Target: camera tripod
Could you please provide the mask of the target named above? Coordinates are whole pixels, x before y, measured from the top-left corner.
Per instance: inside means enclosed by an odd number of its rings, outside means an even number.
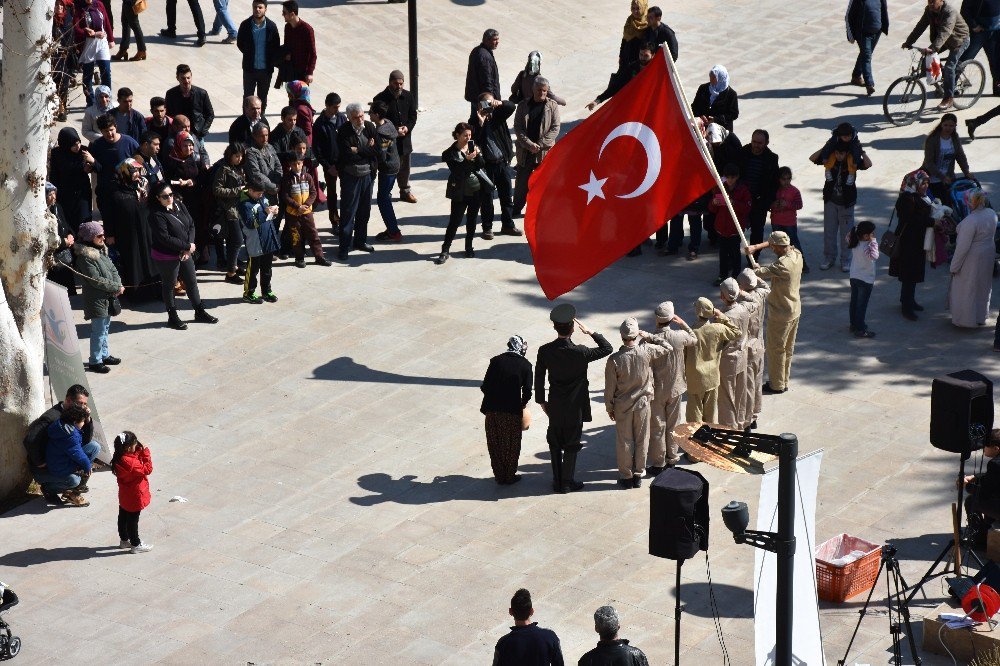
[[[912,658],[915,665],[920,666],[922,662],[917,653],[907,600],[902,597],[908,586],[901,573],[898,561],[896,557],[897,550],[895,546],[887,542],[883,547],[875,584],[869,592],[863,607],[859,611],[859,618],[843,658],[837,661],[838,666],[844,666],[861,624],[867,612],[879,578],[884,570],[886,571],[887,604],[890,632],[893,643],[892,647],[893,663],[897,666],[902,666],[902,643],[900,633],[904,624]]]

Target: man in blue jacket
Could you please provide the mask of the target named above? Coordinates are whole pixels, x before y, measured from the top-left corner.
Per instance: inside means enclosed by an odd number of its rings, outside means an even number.
[[[538,623],[529,621],[534,612],[529,591],[523,588],[516,591],[511,600],[509,612],[516,622],[509,633],[498,640],[494,653],[493,666],[563,666],[564,662],[558,637],[552,630],[538,627]]]
[[[46,448],[46,463],[50,474],[58,480],[50,483],[55,492],[63,492],[62,499],[74,506],[86,506],[90,504],[79,495],[87,490],[86,484],[92,470],[92,460],[83,447],[83,439],[82,430],[90,416],[88,407],[73,404],[64,408],[58,421],[53,422],[47,429],[48,441]]]

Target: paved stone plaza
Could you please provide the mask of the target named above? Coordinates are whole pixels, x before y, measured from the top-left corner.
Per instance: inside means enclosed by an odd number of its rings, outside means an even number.
[[[111,349],[124,363],[107,375],[90,377],[107,433],[130,429],[151,447],[153,504],[143,513],[139,531],[156,549],[141,558],[116,549],[116,482],[107,472],[94,476],[88,509],[47,509],[39,498],[2,518],[0,575],[23,600],[6,618],[25,642],[17,663],[312,664],[485,664],[509,623],[508,600],[518,586],[531,589],[539,623],[558,631],[568,664],[596,644],[591,613],[608,602],[620,610],[624,636],[646,651],[652,665],[672,663],[674,563],[647,555],[648,491],[617,491],[613,425],[597,407],[580,463],[584,492],[552,495],[544,417],[536,405],[521,456],[522,484],[495,486],[486,452],[478,386],[487,363],[515,332],[530,341],[529,359],[553,334],[524,239],[476,240],[477,257],[432,265],[446,224],[445,169],[439,158],[469,106],[462,98],[467,55],[487,26],[500,29],[499,64],[503,86],[510,85],[531,49],[543,52],[543,72],[569,104],[562,108],[564,130],[576,125],[614,67],[628,0],[421,0],[421,118],[415,130],[415,205],[396,203],[405,242],[330,268],[279,262],[273,283],[280,303],[248,306],[218,272],[201,273],[202,291],[221,324],[170,331],[158,303],[126,311],[112,324]],[[799,220],[812,272],[803,281],[804,308],[789,393],[766,398],[760,432],[796,432],[803,451],[825,448],[817,511],[817,540],[843,533],[898,544],[904,574],[914,582],[946,541],[959,458],[928,445],[931,377],[967,367],[998,378],[998,356],[991,353],[992,321],[979,331],[955,330],[943,309],[948,269],[930,270],[917,295],[928,311],[914,324],[899,316],[898,284],[881,268],[868,314],[876,339],[857,340],[847,332],[848,280],[840,271],[821,272],[821,170],[806,160],[842,119],[859,126],[875,167],[859,175],[858,219],[875,219],[882,233],[903,174],[918,167],[932,119],[903,129],[886,126],[878,96],[908,65],[900,45],[925,2],[892,1],[892,32],[874,52],[878,93],[870,100],[846,84],[857,50],[844,40],[843,2],[693,1],[662,6],[680,41],[679,68],[690,97],[715,63],[727,65],[741,100],[736,132],[745,143],[756,126],[771,131],[771,147],[792,170],[806,203]],[[303,18],[315,27],[320,47],[314,106],[333,88],[348,102],[371,100],[395,67],[406,71],[406,6],[354,0],[301,0]],[[623,259],[569,295],[584,322],[617,344],[617,325],[632,313],[650,328],[654,305],[670,297],[690,322],[696,296],[716,297],[714,252],[692,263],[647,252],[639,259]],[[208,88],[218,114],[209,146],[217,159],[229,124],[240,111],[240,53],[217,41],[195,50],[190,13],[181,2],[179,31],[189,36],[171,45],[149,36],[149,61],[113,64],[113,87],[131,86],[138,108],[171,86],[178,61],[192,65],[195,84]],[[735,545],[716,517],[727,500],[745,499],[755,508],[760,480],[700,466],[712,485],[711,563],[728,652],[737,666],[753,663],[752,547]],[[683,662],[721,665],[701,559],[684,566]],[[843,655],[863,597],[821,608],[828,663]],[[966,149],[973,170],[994,193],[1000,188],[999,128],[987,125]],[[880,613],[866,619],[849,663],[888,664],[888,620]],[[944,596],[939,579],[924,588],[932,601],[912,608],[917,620]],[[140,19],[148,36],[165,25],[157,2]],[[601,401],[603,362],[591,366],[592,398]],[[273,91],[269,116],[274,119],[285,94]],[[243,3],[231,4],[237,23],[250,13]],[[925,665],[952,662],[925,654]],[[371,234],[383,229],[376,210]],[[281,25],[280,6],[268,12]]]

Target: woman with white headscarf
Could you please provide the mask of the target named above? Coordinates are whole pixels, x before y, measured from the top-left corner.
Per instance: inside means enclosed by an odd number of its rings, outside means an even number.
[[[495,479],[498,485],[510,485],[519,481],[522,477],[516,474],[521,445],[525,408],[532,396],[532,365],[526,358],[527,344],[521,336],[515,335],[508,340],[507,351],[496,356],[491,359],[481,387],[484,396],[480,410],[485,416],[485,428],[488,450]]]
[[[103,85],[94,86],[93,103],[85,109],[81,127],[81,133],[88,142],[93,142],[99,139],[102,135],[96,124],[97,118],[112,112],[115,107],[110,87]]]
[[[993,276],[993,268],[996,257],[994,238],[997,222],[997,213],[988,207],[988,197],[982,189],[974,188],[966,195],[971,213],[958,224],[955,252],[950,265],[951,281],[948,293],[948,308],[955,326],[972,328],[985,324],[989,313]]]
[[[702,117],[705,124],[715,123],[721,125],[731,132],[733,131],[733,123],[739,117],[738,94],[730,85],[730,77],[728,71],[723,65],[715,65],[710,71],[709,82],[702,84],[698,89],[692,104],[692,111],[693,115]]]

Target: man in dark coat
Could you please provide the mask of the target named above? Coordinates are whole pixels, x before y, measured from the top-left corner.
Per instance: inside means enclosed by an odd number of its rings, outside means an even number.
[[[364,111],[359,103],[350,103],[346,109],[349,122],[340,127],[337,133],[338,141],[338,169],[342,188],[341,195],[340,238],[338,259],[346,262],[351,249],[372,253],[376,250],[367,241],[367,229],[370,216],[373,182],[377,166],[377,150],[375,146],[376,129],[373,123],[364,120]]]
[[[750,144],[743,146],[737,160],[741,175],[740,182],[748,187],[752,196],[752,205],[749,218],[751,232],[749,242],[754,244],[762,242],[764,237],[764,228],[768,212],[775,198],[777,190],[777,173],[779,166],[779,157],[769,149],[769,133],[763,129],[758,129],[753,132]]]
[[[259,123],[270,129],[269,123],[263,115],[263,102],[261,98],[255,95],[247,95],[244,100],[243,109],[244,113],[233,121],[230,127],[228,135],[229,143],[240,143],[248,147],[252,145],[253,130]]]
[[[564,662],[558,637],[552,630],[538,627],[538,623],[529,621],[534,612],[529,591],[523,588],[516,591],[510,602],[509,614],[514,618],[515,624],[509,633],[500,638],[496,644],[492,666],[563,666]]]
[[[465,93],[465,99],[471,104],[471,111],[474,115],[479,96],[483,93],[488,92],[498,99],[503,98],[500,88],[498,67],[493,52],[498,46],[500,40],[498,31],[494,29],[487,29],[483,35],[482,43],[472,50],[469,57]]]
[[[47,471],[46,454],[49,426],[60,419],[64,409],[72,405],[87,407],[89,393],[83,385],[76,384],[69,388],[62,403],[58,403],[44,413],[29,425],[23,444],[26,450],[30,472],[35,481],[40,484],[45,498],[49,503],[60,505],[65,503],[59,496],[58,491],[65,487],[64,477],[51,474]],[[82,430],[83,452],[93,461],[100,451],[100,445],[94,441],[94,427],[92,419],[88,417]]]
[[[416,199],[410,190],[409,181],[411,167],[412,141],[412,131],[417,121],[417,105],[412,93],[404,88],[404,74],[398,70],[393,70],[389,76],[389,86],[375,97],[373,101],[383,101],[388,109],[386,119],[393,123],[399,133],[396,142],[397,149],[400,159],[400,169],[397,175],[400,201],[416,204]]]
[[[176,77],[179,85],[168,90],[165,95],[166,109],[169,116],[185,115],[191,122],[191,130],[199,139],[203,139],[208,132],[215,118],[214,111],[208,93],[205,89],[192,85],[193,76],[191,68],[186,64],[179,64],[176,68]]]
[[[267,97],[273,75],[274,65],[280,56],[280,38],[276,24],[266,16],[267,6],[266,0],[255,0],[253,4],[253,15],[240,24],[237,35],[237,46],[242,54],[243,88],[244,97],[256,94],[260,98],[262,115],[266,110]]]
[[[550,318],[558,335],[557,339],[540,347],[537,355],[535,383],[536,400],[550,420],[546,436],[549,446],[554,479],[553,487],[556,492],[563,493],[582,489],[584,484],[575,480],[576,459],[581,447],[582,423],[592,421],[587,374],[588,364],[610,355],[615,349],[601,334],[591,331],[575,318],[575,307],[565,303],[556,306],[551,312]],[[571,338],[577,325],[584,335],[591,335],[598,347],[592,348],[572,343]],[[545,391],[545,377],[549,375],[549,392],[547,398]]]
[[[617,638],[620,627],[620,621],[616,610],[610,606],[602,606],[594,613],[595,623],[595,631],[601,636],[597,647],[586,653],[578,662],[579,666],[648,666],[648,661],[644,653],[639,648],[629,645],[629,640]]]
[[[517,108],[513,101],[495,99],[491,93],[483,93],[480,97],[480,105],[469,122],[473,129],[473,139],[482,152],[486,165],[484,170],[494,184],[499,202],[501,218],[501,235],[522,236],[522,231],[515,226],[513,219],[513,206],[510,163],[515,155],[507,121]],[[492,197],[484,198],[482,202],[483,237],[488,240],[493,238],[494,205]]]
[[[647,42],[654,44],[657,52],[663,44],[666,44],[673,60],[676,62],[679,54],[678,42],[674,31],[666,24],[662,22],[662,9],[657,6],[651,6],[647,12]]]
[[[854,66],[851,81],[852,85],[865,86],[869,96],[873,94],[875,87],[871,64],[873,52],[881,34],[888,35],[889,23],[887,0],[850,0],[846,16],[847,37],[849,42],[857,42],[859,53]]]
[[[329,217],[334,234],[339,234],[340,217],[338,203],[338,175],[337,165],[339,158],[337,134],[339,129],[348,122],[346,114],[340,111],[341,98],[335,91],[326,95],[324,109],[314,118],[312,137],[312,150],[323,171],[326,187]]]

